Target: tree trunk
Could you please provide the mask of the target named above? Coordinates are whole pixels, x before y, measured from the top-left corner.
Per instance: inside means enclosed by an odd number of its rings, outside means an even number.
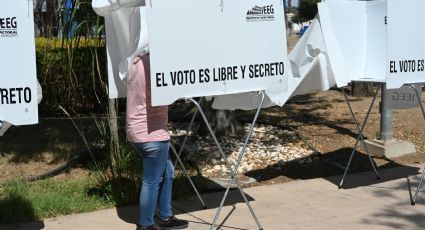
[[[366,83],[360,82],[356,82],[352,84],[352,95],[355,96],[359,97],[362,96],[373,96],[374,92],[374,90],[373,83]]]
[[[211,107],[212,101],[208,101],[204,100],[201,105],[210,124],[212,129],[217,137],[218,138],[225,136],[232,135],[237,135],[243,132],[243,128],[236,120],[232,111],[224,110],[215,110]],[[199,135],[204,136],[209,135],[209,131],[207,127],[203,121],[200,123],[200,127],[198,131]]]
[[[41,5],[44,2],[40,1],[36,1],[34,5],[34,22],[35,34],[37,37],[42,35],[42,21],[40,9]]]
[[[115,163],[116,154],[119,152],[119,144],[118,129],[117,112],[116,99],[109,99],[109,107],[108,120],[110,135],[110,141],[109,145],[110,149],[110,153],[111,165],[114,165]]]

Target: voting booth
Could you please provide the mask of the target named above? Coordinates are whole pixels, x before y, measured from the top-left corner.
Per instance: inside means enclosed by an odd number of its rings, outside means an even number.
[[[0,67],[1,71],[0,76],[0,122],[7,122],[16,125],[25,125],[38,123],[38,104],[35,51],[34,31],[33,0],[2,0],[0,3]]]
[[[384,21],[386,14],[386,0],[366,1],[327,0],[318,4],[319,16],[324,40],[330,64],[339,88],[343,87],[350,82],[372,82],[381,84],[385,83],[386,77],[385,65],[386,61],[386,26]],[[346,102],[352,118],[356,125],[358,133],[357,138],[338,188],[342,188],[349,169],[358,145],[361,143],[367,154],[377,179],[380,178],[376,169],[376,165],[372,158],[364,141],[363,132],[378,94],[378,90],[376,90],[366,114],[364,120],[360,123],[357,119],[346,94],[344,90],[342,90],[344,98]]]
[[[231,184],[236,183],[259,228],[262,228],[242,189],[236,174],[238,168],[259,113],[266,99],[266,92],[288,90],[290,67],[287,55],[284,10],[283,2],[279,0],[218,0],[208,1],[186,0],[174,1],[170,0],[146,1],[146,7],[143,1],[111,1],[93,0],[92,5],[97,13],[105,17],[108,53],[110,89],[115,89],[110,97],[118,97],[125,94],[125,80],[121,82],[125,77],[132,60],[138,55],[150,54],[152,101],[153,105],[168,105],[179,99],[185,99],[196,106],[204,119],[224,159],[227,160],[198,102],[193,97],[228,95],[237,95],[241,93],[258,92],[248,94],[260,99],[255,106],[258,110],[238,162],[234,167],[227,161],[228,169],[232,173],[226,193],[218,210],[211,228],[215,228],[215,224],[228,193]],[[284,104],[280,101],[267,99],[269,105]],[[147,27],[143,24],[147,22]]]
[[[161,0],[154,3],[148,11],[149,40],[151,64],[152,100],[153,105],[167,105],[173,103],[176,99],[204,96],[210,96],[266,90],[272,87],[283,88],[288,85],[287,78],[289,71],[286,43],[286,33],[281,28],[285,28],[283,5],[279,0],[271,1],[224,0],[221,7],[217,4],[221,1],[209,1],[201,2],[194,0],[171,1]]]
[[[353,82],[372,82],[382,84],[400,95],[399,88],[406,84],[423,83],[423,70],[425,32],[415,29],[415,24],[401,23],[405,21],[418,21],[425,6],[423,0],[383,0],[367,1],[327,0],[318,4],[319,13],[289,55],[287,55],[284,10],[283,2],[279,0],[213,0],[209,1],[187,0],[168,0],[146,1],[146,6],[139,1],[92,0],[97,13],[105,17],[108,42],[108,56],[111,63],[109,74],[114,78],[110,85],[125,78],[130,61],[137,55],[150,53],[152,105],[168,105],[181,98],[194,104],[207,126],[231,174],[227,188],[211,227],[213,230],[232,183],[236,184],[258,227],[262,228],[242,189],[236,174],[261,108],[277,105],[281,106],[294,95],[326,90],[334,86],[342,88]],[[229,163],[199,104],[193,97],[213,97],[213,107],[217,109],[257,109],[236,166]],[[363,123],[358,122],[344,91],[345,99],[358,131],[358,136],[340,184],[342,187],[357,146],[361,143],[365,146],[362,134],[377,96],[376,91]],[[122,88],[114,96],[125,94],[125,80],[116,89]],[[178,160],[186,142],[186,137],[179,152],[173,148]],[[373,168],[379,179],[374,161],[365,147]],[[189,125],[190,130],[197,112],[195,112]],[[121,35],[125,40],[122,44],[118,42]],[[415,90],[416,98],[420,98],[419,92]]]
[[[151,77],[152,105],[168,105],[179,99],[185,99],[193,103],[198,109],[209,129],[222,157],[226,162],[231,175],[225,194],[210,229],[216,228],[215,224],[225,201],[231,185],[235,182],[259,229],[263,229],[247,199],[236,174],[257,118],[265,99],[266,91],[276,89],[285,90],[288,86],[288,75],[290,68],[287,56],[284,10],[283,2],[279,0],[231,0],[211,1],[185,0],[178,1],[168,0],[153,1],[148,11],[149,45],[151,65]],[[261,99],[257,107],[257,113],[240,154],[238,161],[234,167],[227,159],[199,104],[193,97],[213,96],[243,93],[260,90]]]
[[[403,85],[409,83],[425,83],[425,31],[418,28],[416,23],[403,23],[406,22],[412,22],[423,21],[423,10],[425,10],[425,2],[418,0],[400,1],[402,0],[388,0],[388,15],[386,19],[387,27],[388,49],[386,66],[387,74],[387,88],[391,89],[395,88],[399,88]]]
[[[371,82],[383,85],[387,89],[392,89],[391,93],[395,95],[406,95],[406,89],[398,89],[404,85],[424,82],[422,63],[425,55],[423,42],[425,38],[425,33],[417,29],[415,23],[405,23],[418,21],[424,8],[424,2],[419,0],[404,1],[394,0],[354,1],[326,0],[318,4],[320,21],[329,60],[338,88],[349,82]],[[358,128],[358,137],[354,147],[339,187],[343,186],[344,180],[358,144],[362,143],[368,155],[378,180],[379,178],[375,165],[364,142],[362,134],[378,92],[376,91],[364,120],[361,125],[357,120],[345,94],[344,95],[351,114]],[[411,101],[409,106],[402,101],[404,105],[400,105],[400,97],[392,97],[391,105],[394,109],[413,106]],[[409,96],[414,100],[411,90]]]
[[[423,116],[425,121],[425,111],[422,104],[421,97],[422,88],[425,81],[425,31],[417,28],[414,23],[401,23],[408,22],[423,21],[425,6],[425,1],[417,0],[401,1],[403,0],[388,0],[387,18],[386,18],[388,38],[387,69],[387,88],[398,88],[408,83],[414,91]],[[425,171],[424,170],[414,196],[412,197],[409,180],[408,182],[411,202],[414,205],[423,184]],[[414,101],[414,97],[412,99],[403,101]],[[405,93],[407,96],[409,93]],[[399,94],[395,97],[400,96]]]

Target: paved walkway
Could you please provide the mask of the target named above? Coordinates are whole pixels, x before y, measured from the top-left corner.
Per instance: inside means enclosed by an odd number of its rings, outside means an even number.
[[[339,190],[336,185],[341,177],[311,179],[267,186],[248,188],[244,190],[248,197],[264,229],[268,230],[293,229],[410,229],[425,229],[425,194],[421,195],[416,206],[410,206],[405,177],[409,175],[415,175],[412,182],[416,183],[419,178],[418,167],[405,167],[380,170],[382,181],[377,181],[372,172],[349,175],[345,189]],[[135,229],[135,223],[137,219],[137,207],[132,206],[123,208],[104,210],[90,213],[59,217],[39,222],[0,227],[0,229],[37,229],[68,230],[73,229],[86,230],[105,230],[112,229],[127,230]],[[187,200],[175,202],[176,214],[180,217],[190,221],[189,229],[196,230],[208,229],[222,196],[222,192],[203,195],[209,209],[203,210],[196,197]],[[251,229],[258,229],[247,207],[237,190],[231,192],[227,203],[218,222],[222,229],[236,230]]]

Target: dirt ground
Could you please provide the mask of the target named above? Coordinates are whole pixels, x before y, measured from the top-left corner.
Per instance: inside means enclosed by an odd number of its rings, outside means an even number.
[[[346,165],[357,135],[357,130],[341,92],[336,90],[329,91],[294,97],[282,108],[278,107],[263,109],[259,119],[259,123],[276,125],[283,129],[289,129],[297,132],[297,138],[302,140],[304,147],[315,150],[318,155],[312,163],[307,164],[287,163],[283,169],[274,164],[264,169],[251,171],[245,174],[256,179],[258,184],[277,183],[299,179],[304,179],[342,174],[342,167]],[[16,178],[34,176],[56,167],[65,162],[69,157],[81,152],[88,151],[82,137],[86,138],[89,146],[98,140],[100,135],[93,118],[89,116],[85,118],[74,119],[81,132],[78,132],[70,120],[66,118],[41,118],[38,125],[15,127],[6,132],[5,136],[0,137],[0,181]],[[375,159],[379,168],[410,164],[420,164],[425,162],[425,122],[419,108],[408,110],[394,110],[393,115],[393,128],[394,138],[410,141],[415,144],[417,153],[411,154],[395,159]],[[380,116],[379,111],[379,95],[364,132],[365,139],[373,139],[379,137]],[[349,97],[358,120],[363,120],[371,101],[371,97]],[[355,155],[350,172],[355,172],[371,170],[371,165],[362,148],[358,148],[360,153]],[[79,164],[57,177],[61,178],[76,177],[88,174],[90,170],[86,164]],[[253,115],[253,111],[236,111],[236,118],[241,122],[251,122]],[[297,41],[297,37],[293,36],[288,39],[288,50],[292,49]],[[122,139],[124,137],[124,116],[120,117]]]
[[[314,161],[308,164],[288,163],[282,169],[273,164],[264,169],[251,171],[245,174],[256,179],[258,184],[277,183],[299,179],[304,179],[340,175],[344,171],[334,165],[345,166],[357,135],[357,131],[341,92],[335,90],[299,96],[290,100],[283,108],[275,107],[263,110],[259,119],[259,123],[276,125],[283,129],[296,130],[297,138],[301,139],[305,147],[314,149],[318,154]],[[71,156],[78,152],[86,151],[84,142],[69,119],[53,119],[41,118],[39,125],[14,127],[0,138],[0,181],[20,177],[34,176],[58,166]],[[392,167],[409,164],[420,164],[425,162],[425,139],[424,120],[418,108],[409,110],[395,110],[393,114],[394,137],[412,142],[416,145],[417,153],[411,154],[395,159],[375,159],[379,168]],[[370,139],[378,137],[380,119],[378,98],[365,130],[365,138]],[[371,100],[370,97],[361,98],[349,97],[358,120],[363,120]],[[350,172],[366,171],[371,170],[371,165],[363,150],[359,147],[359,154],[355,155]],[[93,119],[87,119],[77,120],[78,125],[90,143],[96,140],[96,136],[98,136]],[[61,178],[78,177],[89,173],[89,168],[85,165],[80,164],[58,177]],[[252,119],[253,111],[236,111],[236,117],[241,122],[248,122]]]

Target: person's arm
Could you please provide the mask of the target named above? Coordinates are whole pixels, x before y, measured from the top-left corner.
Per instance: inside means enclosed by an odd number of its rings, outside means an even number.
[[[115,10],[122,8],[126,8],[135,7],[145,6],[145,0],[92,0],[92,6],[95,12],[99,15],[104,17],[105,16],[112,11]]]

